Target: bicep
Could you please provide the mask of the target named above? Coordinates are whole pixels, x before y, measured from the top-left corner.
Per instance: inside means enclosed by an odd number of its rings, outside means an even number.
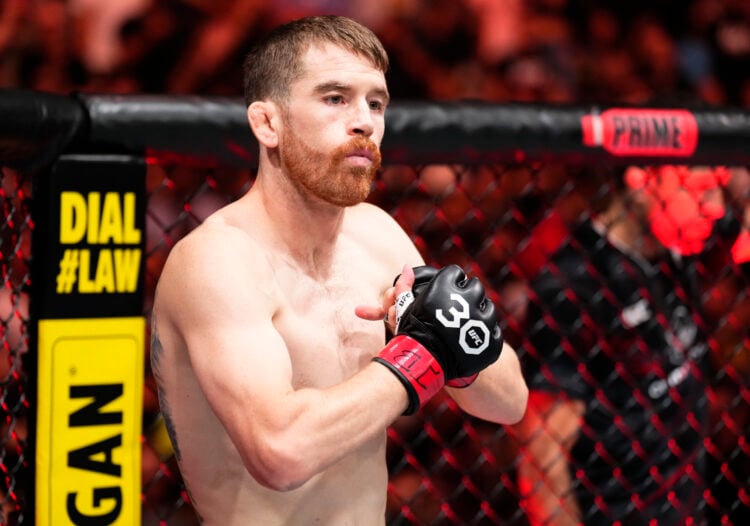
[[[274,400],[292,390],[291,383],[292,368],[285,344],[270,320],[254,319],[249,315],[243,323],[232,319],[199,322],[184,328],[185,341],[192,366],[202,390],[213,409],[229,430],[252,415],[259,416],[272,409]]]
[[[190,365],[203,393],[212,409],[232,435],[243,436],[250,431],[247,422],[257,416],[261,422],[267,421],[267,413],[273,410],[273,399],[291,390],[291,363],[285,343],[273,325],[272,318],[277,305],[268,290],[268,280],[257,277],[267,275],[262,268],[253,273],[249,268],[248,259],[238,254],[222,254],[219,247],[214,247],[216,254],[207,258],[200,255],[182,259],[188,262],[166,282],[166,300],[162,302],[169,308],[170,318],[178,336],[186,350]]]

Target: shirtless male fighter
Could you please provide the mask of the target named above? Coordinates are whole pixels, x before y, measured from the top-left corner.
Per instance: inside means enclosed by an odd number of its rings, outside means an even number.
[[[428,272],[413,299],[414,268],[425,263],[407,235],[385,211],[364,202],[380,163],[379,149],[389,97],[384,75],[389,61],[381,44],[370,30],[347,18],[324,16],[297,20],[274,30],[247,58],[244,78],[248,120],[260,148],[258,176],[247,194],[212,215],[173,248],[160,278],[153,311],[152,363],[162,409],[188,492],[203,524],[225,526],[259,524],[384,525],[388,473],[385,464],[386,428],[402,414],[413,412],[443,386],[466,412],[496,423],[516,423],[523,415],[528,394],[515,351],[502,342],[493,307],[480,283],[454,266]],[[394,336],[386,346],[382,321],[387,313]]]

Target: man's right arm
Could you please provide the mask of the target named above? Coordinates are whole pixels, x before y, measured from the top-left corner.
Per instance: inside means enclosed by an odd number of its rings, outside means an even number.
[[[174,248],[159,283],[158,315],[161,323],[170,324],[187,349],[193,370],[209,403],[238,450],[248,471],[259,483],[276,490],[294,489],[379,434],[404,411],[407,405],[407,394],[398,379],[382,365],[371,363],[345,382],[327,389],[293,388],[292,366],[287,346],[272,321],[280,303],[271,285],[273,270],[238,230],[205,225]]]

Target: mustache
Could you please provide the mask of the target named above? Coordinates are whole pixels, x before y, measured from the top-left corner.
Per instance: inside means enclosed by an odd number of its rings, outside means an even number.
[[[366,152],[371,159],[375,168],[379,167],[382,159],[382,156],[379,148],[373,141],[366,137],[362,136],[356,136],[337,148],[333,154],[334,159],[341,160],[350,155],[359,153]]]

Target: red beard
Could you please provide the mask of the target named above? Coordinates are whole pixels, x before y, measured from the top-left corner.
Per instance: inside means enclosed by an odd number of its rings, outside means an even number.
[[[357,136],[328,154],[313,149],[306,145],[296,133],[290,130],[287,134],[283,145],[280,145],[279,151],[282,165],[294,183],[312,195],[328,203],[343,207],[358,204],[365,200],[370,192],[372,182],[381,164],[381,154],[376,144],[366,137]],[[373,160],[369,166],[346,166],[346,158],[354,152],[367,150],[371,155]]]

